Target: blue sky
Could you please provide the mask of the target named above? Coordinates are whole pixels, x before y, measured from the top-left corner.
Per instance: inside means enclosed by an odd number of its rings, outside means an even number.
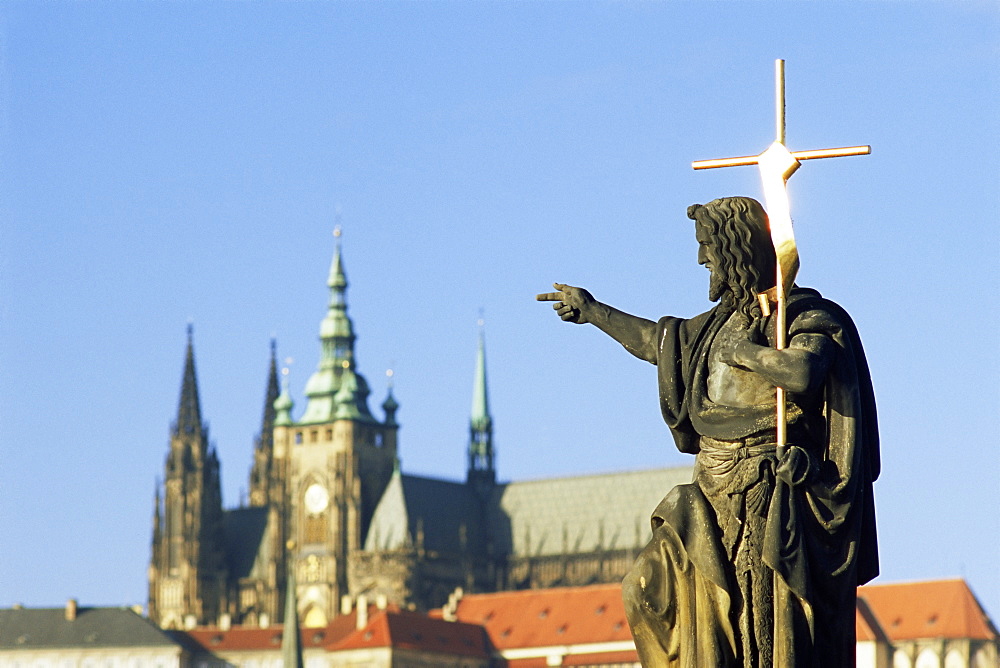
[[[292,395],[302,410],[302,388],[319,359],[318,332],[339,209],[359,369],[369,379],[375,411],[385,393],[385,369],[394,368],[403,470],[447,478],[462,478],[479,312],[485,314],[490,389],[501,478],[520,479],[691,464],[674,449],[657,409],[655,372],[591,328],[568,326],[532,298],[555,281],[586,286],[601,300],[645,317],[698,314],[709,306],[686,206],[721,196],[762,194],[753,168],[693,172],[691,160],[759,153],[773,140],[773,60],[787,59],[788,146],[795,150],[870,143],[872,156],[806,162],[788,185],[802,261],[799,282],[819,289],[853,313],[867,347],[880,411],[884,472],[876,487],[883,582],[965,576],[992,615],[1000,614],[997,301],[1000,152],[1000,10],[989,2],[414,2],[396,3],[322,2],[11,2],[0,5],[0,370],[0,605],[120,604],[145,603],[154,480],[161,475],[179,392],[187,323],[193,322],[203,411],[222,460],[225,504],[234,507],[247,483],[254,437],[259,428],[271,336],[290,363]]]

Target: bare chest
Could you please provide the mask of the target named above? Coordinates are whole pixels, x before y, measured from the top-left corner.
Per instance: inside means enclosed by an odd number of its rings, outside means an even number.
[[[746,331],[740,327],[738,315],[733,314],[716,336],[709,353],[707,387],[709,399],[715,403],[739,407],[750,406],[773,401],[774,386],[759,375],[746,369],[732,366],[722,361],[724,354],[732,349],[740,342],[746,339]]]

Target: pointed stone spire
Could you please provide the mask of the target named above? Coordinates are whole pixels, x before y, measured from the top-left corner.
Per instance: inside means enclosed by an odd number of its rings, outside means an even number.
[[[494,453],[492,435],[492,419],[489,411],[485,353],[485,340],[483,320],[479,319],[480,330],[473,390],[472,407],[470,421],[470,438],[468,450],[468,480],[480,486],[484,484],[491,485],[495,482]]]
[[[218,619],[223,603],[223,586],[226,569],[222,530],[223,519],[220,468],[216,450],[209,442],[207,424],[202,420],[193,352],[193,331],[189,324],[182,386],[177,418],[172,427],[166,466],[158,544],[154,549],[150,570],[150,618],[162,626],[175,625],[192,616],[197,624],[205,624]],[[179,580],[184,596],[162,599],[155,596],[167,579]]]
[[[271,443],[273,438],[273,429],[276,412],[274,404],[280,393],[276,353],[276,340],[272,337],[270,348],[270,359],[262,421],[261,434],[261,446]],[[271,450],[270,445],[266,449]]]
[[[250,483],[250,502],[252,506],[265,506],[269,499],[269,489],[271,473],[273,466],[273,432],[275,424],[276,414],[275,402],[279,395],[279,389],[276,354],[276,342],[272,337],[270,349],[270,359],[261,428],[255,444],[253,465],[251,470]]]
[[[330,290],[330,297],[327,313],[320,325],[321,355],[318,367],[307,383],[306,392],[308,402],[304,413],[299,422],[303,424],[329,422],[336,418],[338,412],[344,413],[336,398],[346,379],[357,387],[350,388],[353,406],[345,411],[367,421],[375,421],[367,405],[369,390],[365,379],[355,371],[354,345],[356,338],[353,329],[353,324],[347,313],[346,292],[348,285],[342,256],[339,225],[334,233],[336,245],[327,284]]]
[[[284,668],[304,668],[297,608],[296,583],[293,564],[290,558],[286,585],[287,589],[282,637],[282,656]]]
[[[187,328],[187,344],[181,391],[177,418],[174,428],[175,435],[189,434],[193,435],[201,433],[202,425],[198,387],[195,366],[193,346],[193,325],[189,324]]]
[[[161,538],[161,509],[162,505],[160,493],[161,482],[157,477],[155,484],[154,506],[153,527],[153,547],[154,553],[153,557],[154,563],[157,559],[156,551]]]

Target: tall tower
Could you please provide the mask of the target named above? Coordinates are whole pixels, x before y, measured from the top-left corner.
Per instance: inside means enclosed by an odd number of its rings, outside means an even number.
[[[149,613],[154,622],[165,628],[180,628],[194,624],[215,623],[224,607],[226,574],[223,539],[221,491],[219,463],[214,447],[210,447],[207,426],[202,422],[194,358],[192,329],[189,325],[187,345],[177,418],[171,429],[170,446],[166,462],[162,502],[159,486],[156,491],[156,504],[152,556],[149,572]]]
[[[479,342],[474,379],[471,416],[470,421],[470,438],[468,448],[468,458],[467,481],[481,497],[489,493],[496,481],[492,423],[488,401],[485,353],[485,341],[482,320],[480,320]]]
[[[320,324],[321,359],[305,388],[307,402],[302,418],[293,421],[285,394],[279,397],[274,432],[274,457],[285,456],[289,464],[286,503],[287,538],[296,545],[289,556],[296,574],[298,606],[305,626],[321,626],[338,613],[341,597],[349,592],[348,556],[362,547],[373,512],[390,478],[396,458],[396,425],[393,405],[385,422],[375,419],[368,407],[369,388],[364,376],[357,372],[354,346],[356,339],[352,322],[347,313],[347,286],[338,228],[336,246],[327,283],[330,293],[327,312]]]

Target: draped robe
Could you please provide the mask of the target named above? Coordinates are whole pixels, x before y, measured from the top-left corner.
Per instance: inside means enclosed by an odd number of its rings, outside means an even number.
[[[805,451],[811,464],[809,475],[791,484],[777,475],[774,403],[743,407],[724,406],[708,399],[707,382],[712,344],[733,311],[721,305],[693,319],[664,317],[657,324],[659,393],[663,416],[680,451],[696,455],[694,482],[671,489],[652,514],[653,537],[622,584],[626,610],[642,663],[647,668],[691,668],[713,666],[838,667],[855,665],[855,589],[877,575],[878,567],[872,485],[880,470],[875,404],[869,372],[857,331],[846,312],[814,291],[795,288],[788,301],[789,340],[800,334],[824,335],[834,344],[824,382],[807,395],[789,395],[788,418],[789,443]],[[773,322],[763,328],[773,346]]]

